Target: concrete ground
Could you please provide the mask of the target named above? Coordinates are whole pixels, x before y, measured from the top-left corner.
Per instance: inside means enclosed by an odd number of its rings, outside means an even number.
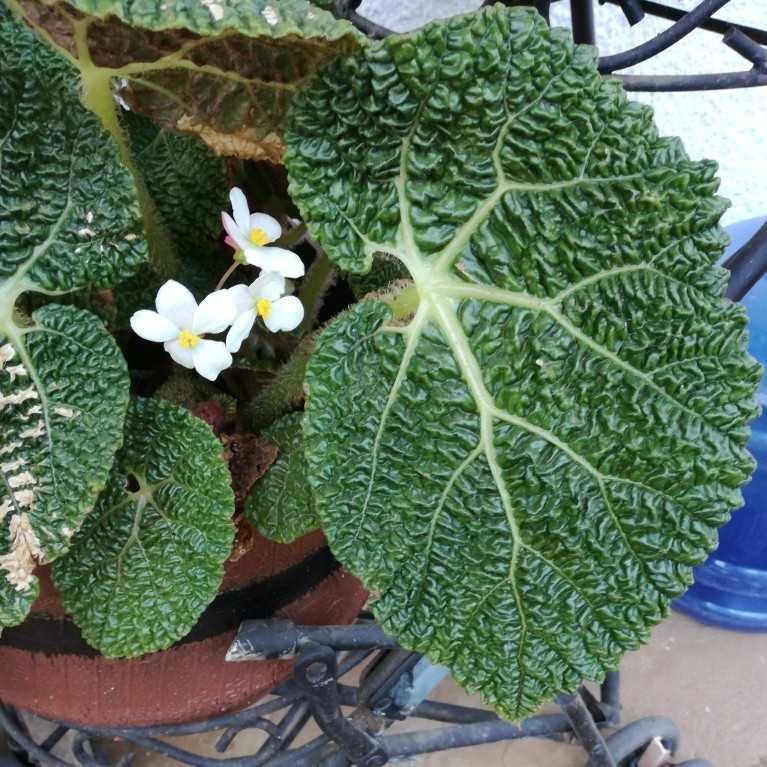
[[[682,732],[681,748],[674,761],[705,757],[717,767],[767,767],[767,635],[737,633],[704,626],[675,612],[668,620],[656,628],[651,643],[641,650],[628,655],[623,666],[623,721],[628,722],[644,716],[661,715],[674,719]],[[585,760],[577,745],[527,741],[497,744],[419,757],[412,763],[430,767],[470,767],[474,765],[506,767],[582,767]],[[262,733],[251,731],[239,735],[227,755],[231,757],[252,754],[264,739]],[[432,697],[439,700],[478,706],[478,699],[464,693],[447,679]],[[217,732],[177,743],[200,753],[213,754],[212,747],[218,736]],[[169,767],[173,762],[161,757],[143,754],[134,763],[135,767]],[[413,721],[397,725],[393,731],[409,730],[418,723]],[[72,758],[65,745],[58,753],[65,758]],[[307,734],[306,740],[316,734],[316,730]]]

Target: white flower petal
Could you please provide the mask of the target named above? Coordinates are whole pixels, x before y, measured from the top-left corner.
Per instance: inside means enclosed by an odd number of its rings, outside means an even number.
[[[226,212],[222,212],[222,223],[227,234],[234,242],[237,247],[242,250],[253,247],[246,235],[246,233],[240,230],[232,218]]]
[[[244,284],[239,284],[227,289],[234,303],[237,316],[243,312],[250,311],[253,307],[253,297],[251,291],[252,285],[250,288]]]
[[[294,296],[286,296],[272,303],[269,315],[265,318],[264,322],[267,328],[273,332],[293,330],[300,324],[304,316],[304,308],[300,300]]]
[[[133,314],[130,320],[131,327],[136,334],[147,340],[157,342],[164,342],[169,341],[177,337],[179,333],[179,328],[170,320],[160,314],[150,310],[139,310]]]
[[[233,361],[230,353],[226,348],[224,342],[201,339],[192,351],[193,357],[194,367],[200,375],[209,380],[214,381],[218,376],[221,371],[231,366]]]
[[[245,258],[248,263],[261,268],[265,271],[278,273],[285,277],[294,279],[303,276],[305,272],[305,268],[300,258],[294,252],[278,247],[251,247],[244,250]]]
[[[263,230],[267,236],[267,242],[274,242],[282,235],[282,229],[280,223],[273,217],[263,213],[252,213],[249,218],[248,230],[255,228]]]
[[[236,307],[232,297],[227,289],[223,289],[210,294],[201,302],[195,313],[191,329],[194,334],[199,335],[205,333],[216,333],[221,332],[229,326],[236,316]]]
[[[242,232],[247,233],[249,229],[249,225],[250,213],[246,197],[240,188],[235,187],[230,190],[230,201],[232,206],[233,216],[237,226]]]
[[[285,293],[285,278],[278,273],[265,271],[249,286],[249,292],[252,297],[250,301],[257,301],[258,299],[265,298],[271,301],[275,301]]]
[[[182,347],[178,340],[174,340],[164,344],[164,348],[170,355],[175,362],[186,368],[193,369],[194,367],[193,354],[193,349]]]
[[[250,310],[240,313],[234,321],[226,337],[226,347],[229,352],[234,353],[238,352],[244,340],[248,337],[255,322],[257,316],[255,308]]]
[[[169,280],[160,287],[156,297],[156,308],[159,313],[176,324],[180,329],[190,329],[197,308],[197,303],[191,292],[181,284],[173,280]]]

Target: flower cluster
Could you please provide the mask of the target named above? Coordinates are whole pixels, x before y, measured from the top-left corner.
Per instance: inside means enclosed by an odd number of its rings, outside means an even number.
[[[294,252],[270,244],[279,239],[283,231],[278,221],[263,213],[250,213],[244,193],[236,187],[230,193],[233,216],[223,211],[222,220],[227,235],[226,241],[234,250],[235,265],[245,263],[261,268],[261,273],[251,285],[239,284],[227,289],[216,289],[198,304],[191,292],[177,281],[169,280],[161,286],[156,297],[155,310],[138,310],[129,320],[135,333],[146,340],[162,343],[174,361],[187,368],[194,369],[207,380],[215,380],[221,371],[233,365],[232,353],[238,351],[259,317],[270,332],[293,330],[303,321],[304,309],[300,299],[288,294],[287,278],[297,278],[304,275],[304,264]],[[222,333],[228,329],[225,341],[208,339],[205,335]]]

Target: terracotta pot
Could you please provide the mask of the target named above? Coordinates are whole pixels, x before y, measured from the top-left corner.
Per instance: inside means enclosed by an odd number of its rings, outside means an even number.
[[[77,627],[65,614],[45,567],[41,572],[42,592],[28,619],[21,625],[4,631],[0,639],[0,699],[48,718],[73,723],[109,726],[139,726],[200,720],[249,705],[291,675],[291,661],[260,661],[244,663],[226,663],[223,658],[241,620],[248,618],[285,617],[301,624],[343,624],[353,621],[368,596],[359,582],[340,567],[327,548],[319,530],[285,546],[256,536],[239,558],[228,563],[222,589],[189,636],[169,649],[133,660],[106,660],[84,642]]]

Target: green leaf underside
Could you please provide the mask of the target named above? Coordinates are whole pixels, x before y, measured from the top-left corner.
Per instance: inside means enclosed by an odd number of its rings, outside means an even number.
[[[65,604],[87,641],[107,657],[132,657],[164,649],[185,636],[215,595],[223,577],[223,565],[232,548],[234,499],[220,443],[204,423],[180,408],[163,401],[137,399],[128,409],[125,443],[117,455],[107,486],[74,542],[71,552],[54,565],[54,580]]]
[[[727,239],[717,223],[725,203],[716,196],[715,164],[689,161],[678,139],[658,138],[649,108],[628,102],[618,84],[598,77],[594,49],[572,45],[564,30],[550,30],[533,11],[496,7],[372,46],[349,60],[333,63],[293,105],[287,139],[291,193],[325,251],[344,269],[365,272],[375,252],[389,253],[408,267],[421,301],[408,324],[381,302],[363,301],[324,331],[308,368],[304,439],[318,513],[335,555],[379,595],[372,607],[387,632],[442,664],[507,718],[518,719],[547,699],[616,667],[623,652],[641,645],[716,541],[716,529],[741,502],[740,488],[754,468],[745,446],[761,369],[746,353],[746,317],[742,308],[722,298],[726,274],[714,265]]]
[[[0,8],[0,226],[0,515],[0,628],[20,622],[38,591],[32,571],[36,562],[50,561],[64,552],[104,484],[114,452],[122,440],[122,424],[128,397],[128,371],[116,344],[93,314],[75,308],[52,305],[36,310],[26,325],[13,315],[18,297],[26,291],[57,295],[80,289],[107,287],[131,274],[146,257],[132,180],[119,162],[116,149],[95,118],[80,105],[74,69],[35,38],[33,33]]]
[[[265,537],[283,543],[289,543],[319,527],[310,487],[307,482],[307,472],[303,446],[302,423],[303,413],[298,412],[286,415],[262,433],[263,437],[277,445],[280,451],[278,457],[264,476],[256,482],[245,501],[245,514],[250,523]]]
[[[126,82],[120,93],[134,111],[148,116],[174,130],[197,133],[220,154],[279,161],[283,150],[281,136],[286,112],[294,92],[335,55],[353,53],[365,39],[349,24],[303,0],[201,0],[144,0],[135,3],[110,0],[74,0],[68,3],[51,0],[15,0],[27,19],[80,66],[86,86],[101,90],[111,77]]]

